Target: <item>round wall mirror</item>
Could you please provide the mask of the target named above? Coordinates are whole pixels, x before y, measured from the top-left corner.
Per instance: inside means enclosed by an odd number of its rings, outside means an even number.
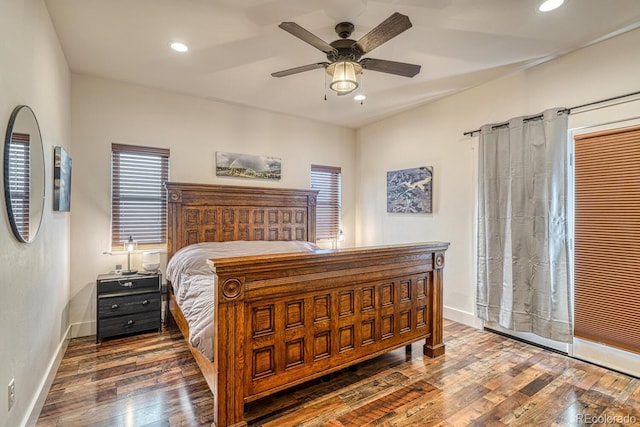
[[[9,219],[13,232],[18,240],[22,242],[30,242],[35,238],[41,223],[44,208],[45,188],[44,151],[39,127],[35,116],[31,108],[25,105],[20,105],[15,108],[11,115],[6,132],[4,151],[4,182],[5,198]]]

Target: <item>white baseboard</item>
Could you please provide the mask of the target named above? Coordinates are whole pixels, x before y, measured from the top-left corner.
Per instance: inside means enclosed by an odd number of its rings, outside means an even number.
[[[445,306],[444,305],[443,312],[444,318],[473,327],[477,329],[482,329],[483,325],[482,320],[477,318],[474,313],[467,312],[457,309]]]
[[[26,426],[35,426],[42,409],[51,386],[67,348],[71,337],[71,326],[69,326],[66,331],[63,338],[58,346],[54,357],[51,361],[47,369],[47,373],[43,378],[39,386],[38,391],[32,400],[29,409],[26,414],[22,424]]]
[[[570,355],[576,358],[625,373],[640,378],[640,355],[618,349],[598,343],[589,341],[574,337],[572,346],[570,346]]]
[[[85,337],[86,336],[95,335],[97,326],[95,321],[89,321],[91,322],[76,323],[71,325],[71,338]]]
[[[533,344],[553,349],[562,353],[569,354],[569,344],[542,337],[530,332],[520,332],[507,329],[493,322],[487,322],[483,325],[489,329],[526,341]]]

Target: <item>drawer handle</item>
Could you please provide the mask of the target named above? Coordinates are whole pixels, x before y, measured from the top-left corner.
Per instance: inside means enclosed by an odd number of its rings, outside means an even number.
[[[117,304],[113,304],[111,307],[111,309],[118,309],[119,307],[119,305]]]
[[[149,304],[149,300],[144,300],[143,302],[142,300],[142,305],[146,305]]]
[[[119,282],[120,285],[124,287],[133,287],[133,282],[131,281],[127,282]]]
[[[134,324],[135,322],[133,320],[129,320],[127,323],[128,326],[130,326]]]

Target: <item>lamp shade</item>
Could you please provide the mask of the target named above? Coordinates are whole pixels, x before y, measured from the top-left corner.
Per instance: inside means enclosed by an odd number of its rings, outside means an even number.
[[[123,241],[124,246],[124,250],[128,252],[133,252],[137,247],[137,241],[134,241],[131,235],[130,235],[128,239],[128,240]]]
[[[340,95],[349,94],[359,87],[357,77],[362,71],[360,64],[349,61],[339,61],[331,64],[327,67],[327,73],[333,77],[329,87]]]

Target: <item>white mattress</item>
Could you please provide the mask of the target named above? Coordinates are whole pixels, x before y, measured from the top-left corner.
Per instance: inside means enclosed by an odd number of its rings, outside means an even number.
[[[176,300],[188,323],[190,331],[189,342],[210,360],[213,360],[213,320],[214,316],[213,291],[217,283],[217,278],[207,260],[212,259],[215,267],[215,259],[239,256],[258,255],[293,252],[312,252],[319,249],[315,244],[301,241],[232,241],[230,242],[208,242],[191,245],[177,251],[168,262],[166,273],[172,284]]]

